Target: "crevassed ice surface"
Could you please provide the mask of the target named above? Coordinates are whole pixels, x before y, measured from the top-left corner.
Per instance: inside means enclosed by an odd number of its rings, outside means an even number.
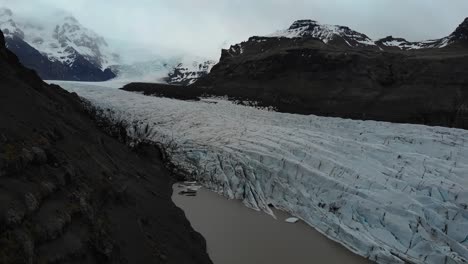
[[[353,251],[379,263],[466,263],[468,255],[468,131],[456,129],[366,121],[357,121],[271,112],[235,105],[225,101],[207,102],[189,102],[153,97],[98,86],[61,83],[68,90],[76,92],[101,110],[100,114],[114,121],[128,123],[128,134],[136,139],[147,139],[164,145],[172,162],[194,176],[206,186],[232,199],[241,199],[249,207],[270,213],[269,204],[292,213],[332,239],[338,241]]]

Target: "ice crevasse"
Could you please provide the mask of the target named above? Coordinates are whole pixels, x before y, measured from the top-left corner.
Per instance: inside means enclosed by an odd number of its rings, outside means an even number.
[[[240,199],[249,207],[271,213],[269,205],[287,211],[304,221],[328,237],[339,242],[354,252],[379,263],[468,263],[468,130],[368,121],[360,121],[279,113],[236,105],[224,100],[206,100],[191,102],[146,96],[109,88],[73,83],[59,83],[65,88],[88,100],[100,116],[113,122],[125,124],[128,135],[137,140],[148,140],[163,144],[172,163],[201,182],[207,187],[231,199]]]

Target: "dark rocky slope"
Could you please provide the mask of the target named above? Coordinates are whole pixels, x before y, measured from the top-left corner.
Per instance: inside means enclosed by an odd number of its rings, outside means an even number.
[[[401,50],[397,48],[382,50],[367,47],[336,45],[331,40],[327,43],[317,38],[305,36],[292,38],[280,37],[252,37],[247,41],[222,51],[220,62],[214,66],[209,75],[202,78],[193,85],[186,88],[189,95],[227,95],[236,99],[248,99],[276,107],[279,111],[295,113],[348,118],[447,126],[468,129],[468,40],[467,36],[468,18],[454,33],[445,39],[450,39],[446,47],[440,48],[423,48],[416,50]],[[172,96],[171,92],[161,92],[160,86],[153,86],[154,93]],[[138,85],[132,84],[125,89],[138,90]],[[149,93],[149,87],[139,85]]]
[[[210,263],[203,238],[191,228],[182,211],[171,202],[171,178],[163,165],[158,151],[150,145],[141,145],[130,151],[126,146],[100,131],[84,109],[77,96],[69,93],[57,86],[50,86],[41,81],[35,73],[21,66],[16,56],[5,48],[3,35],[0,33],[0,263]]]

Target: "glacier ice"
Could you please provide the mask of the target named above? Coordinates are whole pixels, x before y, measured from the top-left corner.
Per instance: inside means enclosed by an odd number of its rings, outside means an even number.
[[[289,217],[291,218],[287,218],[285,221],[285,222],[294,224],[295,222],[296,224],[299,220],[298,218],[294,217]]]
[[[80,95],[98,109],[101,116],[126,125],[128,134],[136,140],[150,140],[163,145],[171,161],[205,186],[231,199],[240,199],[249,207],[272,214],[269,205],[284,210],[301,219],[331,239],[339,242],[354,252],[379,263],[465,263],[468,259],[468,130],[368,121],[360,121],[279,113],[236,105],[219,99],[216,103],[179,101],[165,98],[150,97],[109,88],[75,83],[59,83],[65,88]]]

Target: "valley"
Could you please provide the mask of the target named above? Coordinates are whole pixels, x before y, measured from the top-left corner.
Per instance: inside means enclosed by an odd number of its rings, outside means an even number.
[[[0,0],[0,264],[116,263],[221,264],[303,263],[456,264],[468,263],[468,32],[467,3],[415,0],[402,5],[390,0],[372,1],[287,1],[180,1],[57,1]]]
[[[423,256],[426,263],[438,263],[440,259],[449,258],[456,263],[466,258],[467,254],[463,230],[467,220],[463,213],[468,198],[466,173],[468,168],[468,136],[466,130],[406,124],[397,124],[279,113],[236,104],[222,99],[208,98],[198,101],[183,101],[143,95],[84,83],[55,82],[71,92],[75,92],[88,102],[98,117],[113,124],[120,124],[134,143],[148,141],[161,146],[168,160],[183,178],[197,180],[207,188],[232,199],[241,200],[248,207],[273,215],[270,205],[298,217],[331,239],[339,242],[355,253],[380,263],[396,263],[415,262]],[[450,255],[445,249],[450,246]]]

